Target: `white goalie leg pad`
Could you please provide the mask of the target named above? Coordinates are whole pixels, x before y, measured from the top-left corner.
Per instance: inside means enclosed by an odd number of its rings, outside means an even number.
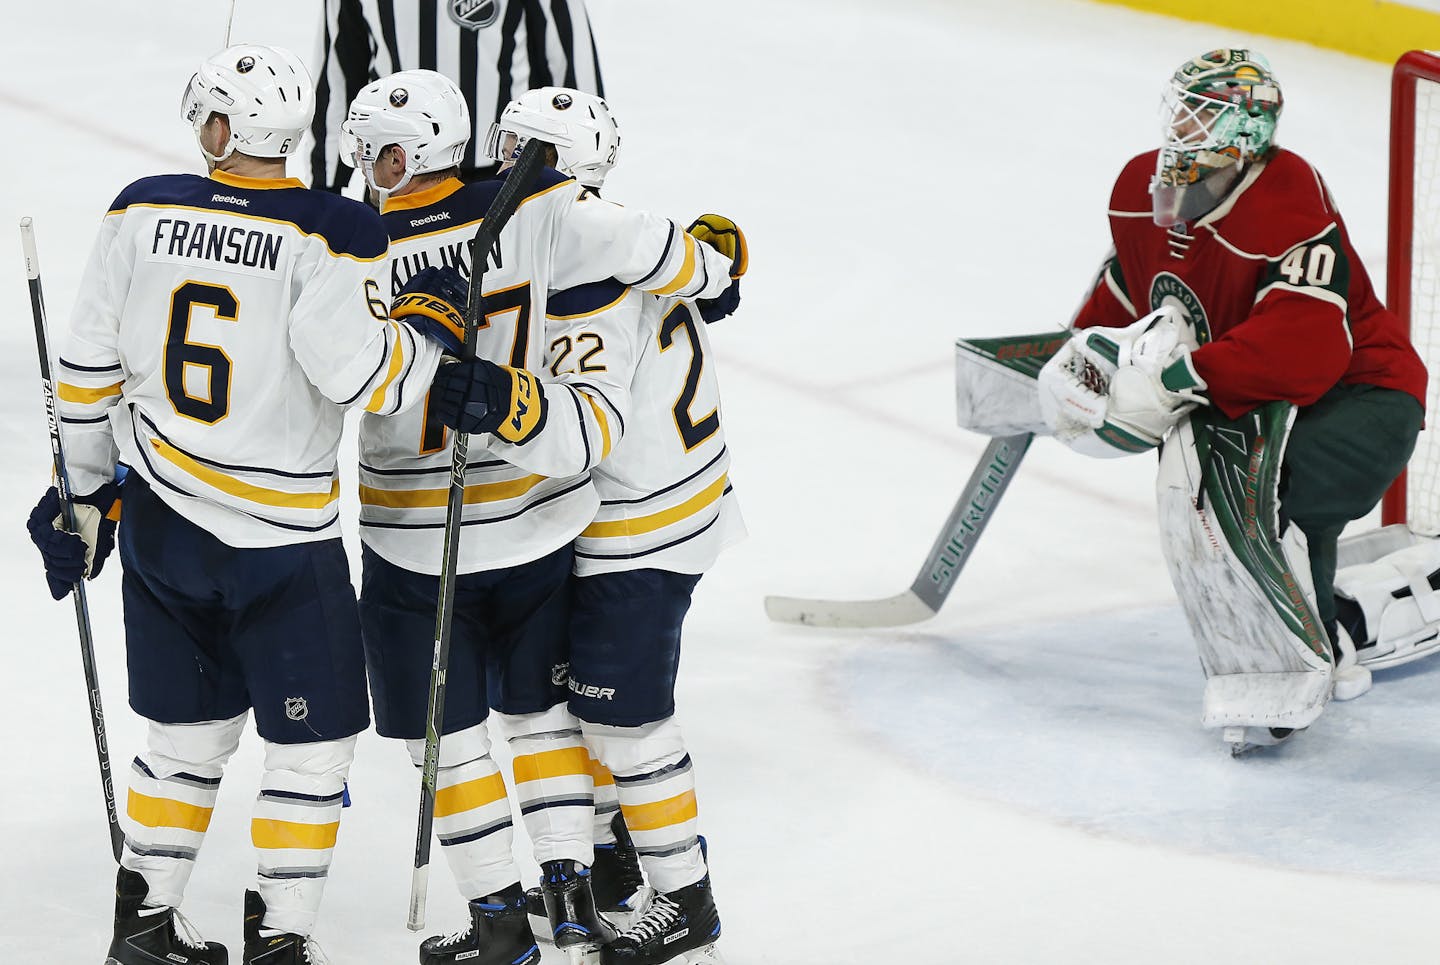
[[[133,761],[126,811],[130,821],[120,864],[146,878],[148,903],[179,906],[215,806],[224,765],[237,749],[248,713],[227,720],[192,724],[149,723],[146,750]]]
[[[581,734],[579,722],[563,702],[543,712],[523,715],[492,714],[492,719],[500,724],[513,753],[512,771],[515,791],[537,863],[565,858],[593,865],[594,796],[589,753]]]
[[[1440,650],[1440,593],[1433,584],[1440,581],[1440,539],[1421,539],[1413,545],[1393,551],[1372,562],[1353,565],[1337,571],[1335,583],[1337,602],[1342,610],[1360,614],[1361,620],[1348,619],[1344,621],[1358,635],[1354,642],[1359,663],[1371,669],[1382,669],[1403,664]]]
[[[505,782],[490,752],[491,743],[486,724],[482,723],[441,737],[434,809],[434,831],[461,894],[469,901],[490,895],[519,880],[519,871],[513,857],[513,820]],[[405,741],[415,766],[423,766],[426,743],[423,739]]]
[[[265,743],[265,767],[251,825],[252,839],[258,858],[257,888],[267,907],[263,927],[308,936],[315,924],[339,828],[346,781],[356,745],[356,736],[339,740],[296,744]]]
[[[619,803],[649,884],[662,893],[672,892],[701,880],[708,873],[699,841],[697,803],[693,767],[678,725],[673,717],[633,728],[583,723],[586,739],[601,761],[613,773]]]
[[[1157,489],[1163,549],[1175,587],[1195,639],[1206,680],[1202,719],[1206,727],[1302,728],[1316,720],[1332,693],[1328,643],[1314,613],[1314,594],[1303,535],[1293,524],[1279,541],[1273,537],[1274,521],[1263,516],[1274,505],[1273,480],[1278,474],[1288,419],[1256,435],[1209,431],[1209,482],[1199,462],[1192,419],[1182,421],[1163,447]],[[1272,470],[1270,494],[1259,491],[1266,483],[1247,472]],[[1237,465],[1248,468],[1239,473],[1229,471]]]

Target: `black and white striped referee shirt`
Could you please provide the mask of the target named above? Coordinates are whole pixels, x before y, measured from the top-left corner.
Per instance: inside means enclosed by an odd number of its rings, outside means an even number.
[[[488,160],[475,157],[489,129],[509,101],[526,90],[549,85],[572,87],[603,95],[598,58],[584,0],[325,0],[325,21],[321,29],[316,111],[309,162],[311,185],[339,191],[349,183],[353,170],[339,158],[338,139],[351,100],[366,84],[401,69],[434,69],[455,81],[465,95],[476,127],[462,167],[487,167]]]

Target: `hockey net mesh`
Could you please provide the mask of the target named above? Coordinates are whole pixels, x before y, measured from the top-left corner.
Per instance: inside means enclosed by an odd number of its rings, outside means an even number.
[[[1400,196],[1392,198],[1390,249],[1388,259],[1390,305],[1404,316],[1408,302],[1408,322],[1413,343],[1431,372],[1427,390],[1427,430],[1421,433],[1403,482],[1404,510],[1387,508],[1385,522],[1408,522],[1412,530],[1427,535],[1440,535],[1440,422],[1440,390],[1440,251],[1440,54],[1409,55],[1397,68],[1396,93],[1402,84],[1413,85],[1414,111],[1395,110],[1392,123],[1392,192],[1400,189]],[[1397,234],[1396,205],[1409,207],[1409,264],[1403,246],[1404,231]],[[1402,167],[1410,172],[1409,185],[1398,186],[1393,179]],[[1413,140],[1399,129],[1410,124]]]

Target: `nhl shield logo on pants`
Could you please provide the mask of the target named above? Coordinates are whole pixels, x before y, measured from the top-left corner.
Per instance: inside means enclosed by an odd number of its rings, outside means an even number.
[[[308,704],[306,698],[302,697],[287,697],[284,701],[285,712],[288,719],[297,721],[302,720],[308,717]]]

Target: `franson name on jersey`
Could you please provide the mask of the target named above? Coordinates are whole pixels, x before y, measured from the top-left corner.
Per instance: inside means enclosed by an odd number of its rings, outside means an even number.
[[[279,233],[231,224],[215,223],[176,217],[162,217],[156,221],[152,242],[152,253],[269,270],[275,270],[279,264],[283,239]]]

